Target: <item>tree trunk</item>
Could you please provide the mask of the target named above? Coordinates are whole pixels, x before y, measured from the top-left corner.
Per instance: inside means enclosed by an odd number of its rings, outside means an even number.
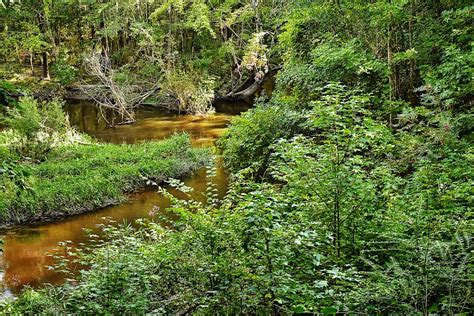
[[[408,94],[410,102],[414,107],[419,102],[418,97],[415,92],[416,78],[415,79],[416,73],[416,62],[414,59],[410,59],[409,66],[409,89]],[[410,49],[413,49],[413,20],[417,21],[416,20],[416,14],[414,8],[413,0],[410,0],[410,12],[408,22],[408,27],[409,43]]]
[[[394,89],[393,88],[394,84],[393,83],[393,77],[391,63],[392,65],[392,59],[391,61],[392,55],[391,39],[392,33],[391,35],[392,30],[391,25],[391,14],[387,29],[387,65],[389,72],[388,81],[389,79],[389,101],[390,105],[389,122],[390,126],[392,126],[392,105]],[[388,0],[388,3],[391,4],[391,0]]]
[[[31,72],[32,76],[35,76],[34,66],[33,59],[33,53],[34,52],[30,51],[30,55],[29,57]]]
[[[107,37],[103,35],[101,37],[102,52],[101,52],[103,57],[108,56],[108,48]],[[105,24],[103,16],[102,17],[99,23],[99,29],[102,30],[105,28]]]
[[[37,12],[37,18],[39,29],[42,35],[46,38],[47,38],[47,28],[48,28],[45,14],[44,9],[44,4],[41,0],[42,10]],[[48,53],[45,51],[43,51],[41,60],[42,66],[42,79],[45,80],[50,80],[49,70],[48,59]]]
[[[48,61],[47,52],[43,52],[42,55],[42,79],[45,80],[50,80],[49,68]]]
[[[271,70],[265,74],[261,80],[255,81],[249,86],[243,90],[236,92],[231,92],[224,96],[217,97],[215,101],[227,101],[231,102],[238,101],[243,101],[248,102],[248,100],[253,99],[256,93],[262,88],[263,84],[272,78],[278,71],[282,67],[278,67]]]

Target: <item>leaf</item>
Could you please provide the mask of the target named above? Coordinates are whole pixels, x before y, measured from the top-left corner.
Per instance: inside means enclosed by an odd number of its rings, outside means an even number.
[[[332,307],[326,307],[321,310],[321,311],[323,314],[327,315],[331,314],[330,315],[336,314],[337,310],[336,308]]]
[[[304,313],[305,311],[305,307],[302,305],[298,305],[294,307],[293,308],[293,312],[298,314],[299,313]]]
[[[428,312],[434,312],[438,311],[438,305],[439,304],[435,303],[428,308]]]

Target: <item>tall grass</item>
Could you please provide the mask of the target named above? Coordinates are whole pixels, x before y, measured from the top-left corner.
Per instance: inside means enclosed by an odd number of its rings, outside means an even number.
[[[191,148],[189,135],[181,134],[159,142],[149,142],[131,145],[97,144],[64,146],[53,150],[43,162],[37,164],[17,161],[3,162],[0,175],[0,226],[49,219],[84,212],[115,203],[125,199],[125,193],[145,186],[148,180],[160,181],[170,177],[176,177],[190,172],[203,165],[209,156],[208,150]]]

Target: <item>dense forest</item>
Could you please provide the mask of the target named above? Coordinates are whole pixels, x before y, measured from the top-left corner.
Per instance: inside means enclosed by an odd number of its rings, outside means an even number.
[[[0,62],[0,225],[2,229],[71,216],[125,201],[128,193],[150,186],[172,202],[165,214],[158,209],[134,223],[103,224],[98,235],[89,232],[91,242],[77,247],[66,244],[68,256],[57,256],[55,269],[66,277],[62,284],[25,288],[14,297],[0,299],[0,314],[299,314],[474,314],[473,288],[474,124],[474,5],[465,0],[41,0],[0,0],[1,35]],[[77,130],[69,120],[63,106],[71,98],[91,100],[100,110],[110,130],[134,123],[145,105],[198,117],[212,117],[220,104],[247,103],[250,109],[233,117],[226,131],[210,148],[195,147],[190,136],[179,132],[164,140],[110,145]],[[193,197],[191,188],[178,179],[203,167],[207,169],[208,185],[204,200]],[[220,197],[212,180],[216,174],[215,157],[221,158],[230,178],[225,197]],[[180,197],[170,192],[169,187],[181,192]]]

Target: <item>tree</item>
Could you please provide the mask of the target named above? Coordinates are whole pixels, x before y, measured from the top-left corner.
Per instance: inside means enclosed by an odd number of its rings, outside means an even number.
[[[134,120],[135,109],[147,99],[147,98],[158,90],[158,83],[154,83],[151,87],[145,81],[137,81],[138,78],[129,73],[121,74],[112,68],[110,60],[107,55],[98,54],[96,53],[86,60],[89,75],[98,79],[101,85],[93,86],[82,86],[84,92],[94,99],[101,108],[110,109],[119,115],[120,123],[132,123]],[[112,122],[108,122],[111,126],[115,126],[115,116],[113,116]],[[102,116],[106,119],[105,115]]]

